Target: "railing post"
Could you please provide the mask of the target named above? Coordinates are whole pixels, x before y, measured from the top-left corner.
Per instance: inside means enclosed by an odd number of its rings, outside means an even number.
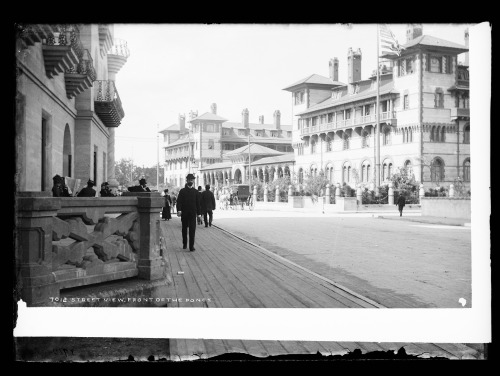
[[[362,205],[362,190],[361,185],[358,185],[356,193],[357,199],[357,203],[358,205]]]
[[[266,183],[264,186],[263,200],[264,202],[268,202],[268,187]]]
[[[289,185],[288,187],[288,191],[289,203],[290,201],[290,195],[291,197],[293,193],[292,189],[292,185]]]
[[[421,205],[421,200],[424,196],[425,198],[424,186],[423,184],[420,184],[419,189],[419,202]]]
[[[330,204],[331,198],[330,184],[326,184],[325,197],[325,201],[323,201],[327,204]]]
[[[279,187],[276,187],[275,194],[275,202],[280,202],[280,194]]]
[[[254,186],[253,193],[253,198],[254,206],[257,202],[257,186]]]
[[[336,186],[335,193],[335,197],[336,201],[335,201],[337,204],[338,200],[336,199],[340,198],[340,183],[337,183]]]
[[[160,253],[160,218],[159,214],[164,203],[164,199],[159,192],[146,193],[137,193],[139,218],[140,236],[140,247],[138,264],[139,278],[150,280],[160,279],[166,277],[166,265],[164,265],[162,256]]]
[[[389,189],[388,190],[388,204],[390,205],[394,205],[394,196],[393,183],[391,180],[388,184]]]
[[[452,184],[450,184],[449,193],[449,197],[454,197],[454,185]]]
[[[52,244],[53,220],[61,206],[59,198],[52,197],[51,192],[18,192],[16,201],[17,205],[16,241],[16,273],[17,287],[20,291],[21,298],[30,306],[38,306],[48,303],[50,297],[59,297],[59,287],[52,272]]]

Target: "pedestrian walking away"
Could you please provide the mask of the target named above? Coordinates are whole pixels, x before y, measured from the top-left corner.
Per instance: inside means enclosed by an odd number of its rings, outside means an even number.
[[[175,213],[176,213],[176,203],[177,199],[175,193],[172,193],[171,197],[172,203],[172,212]]]
[[[162,220],[167,220],[171,219],[171,214],[170,210],[171,202],[171,198],[168,192],[168,189],[165,189],[164,192],[164,196],[165,202],[164,206],[162,210]]]
[[[201,202],[202,187],[198,185],[198,190],[200,199],[200,204]],[[198,217],[197,220],[197,225],[202,225],[203,223],[201,217]]]
[[[402,216],[403,209],[405,205],[405,197],[402,195],[400,195],[397,202],[398,209],[400,213],[400,216]]]
[[[183,249],[187,249],[188,239],[188,227],[189,229],[189,251],[195,251],[194,245],[195,241],[195,237],[197,218],[201,218],[201,194],[194,187],[195,176],[191,173],[186,176],[186,186],[180,190],[177,199],[177,216],[181,218],[182,228]]]
[[[87,187],[85,187],[78,193],[77,197],[95,197],[96,195],[96,191],[91,187],[94,187],[96,185],[94,181],[90,179],[89,179],[87,183]]]
[[[213,212],[216,208],[216,203],[214,195],[210,190],[210,186],[208,183],[205,187],[205,191],[201,195],[201,204],[205,227],[211,226],[213,219]],[[208,214],[208,220],[206,219]]]

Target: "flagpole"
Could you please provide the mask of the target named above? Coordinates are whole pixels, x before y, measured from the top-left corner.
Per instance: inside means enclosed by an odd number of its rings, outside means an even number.
[[[375,136],[375,190],[375,194],[378,195],[380,183],[380,110],[380,95],[379,60],[379,25],[377,24],[377,54],[376,77],[377,82],[376,109],[376,125],[374,134]]]

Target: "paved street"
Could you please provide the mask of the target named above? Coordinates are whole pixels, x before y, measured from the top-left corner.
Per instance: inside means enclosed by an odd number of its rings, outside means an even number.
[[[471,307],[471,236],[470,227],[412,222],[399,217],[397,212],[382,213],[385,218],[391,215],[391,219],[378,218],[376,214],[367,213],[351,214],[318,214],[310,213],[216,210],[214,216],[214,224],[265,248],[295,263],[327,278],[387,307],[403,308],[407,307],[420,308],[428,307],[447,308],[460,308],[459,298],[464,298],[467,302],[465,307]]]

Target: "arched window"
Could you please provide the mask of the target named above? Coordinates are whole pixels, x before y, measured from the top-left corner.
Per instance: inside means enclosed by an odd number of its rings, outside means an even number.
[[[464,128],[464,132],[463,141],[464,144],[470,144],[470,125],[466,125]]]
[[[403,141],[403,143],[406,143],[407,141],[407,130],[405,127],[402,131]]]
[[[368,161],[364,161],[362,165],[361,174],[361,181],[364,182],[368,182],[370,179],[370,162]]]
[[[435,108],[443,108],[444,106],[444,97],[443,90],[440,88],[436,88],[435,93]]]
[[[301,167],[299,170],[298,177],[299,183],[302,184],[304,179],[304,175],[303,170]]]
[[[389,161],[389,160],[385,160],[382,167],[382,180],[384,181],[390,179],[390,178],[392,175],[392,162]]]
[[[412,134],[413,133],[411,129],[411,128],[408,129],[407,138],[407,142],[411,143],[412,141],[413,143]]]
[[[342,182],[347,184],[350,180],[351,167],[347,162],[343,167],[343,171]]]
[[[430,137],[430,141],[433,142],[435,142],[435,136],[436,128],[434,125],[431,129]]]
[[[446,134],[445,132],[446,128],[443,126],[441,130],[440,141],[441,142],[445,142],[446,138]]]
[[[440,182],[444,180],[444,163],[441,159],[437,158],[435,158],[431,165],[431,181],[436,183]]]
[[[470,159],[468,158],[464,161],[463,166],[463,180],[466,181],[470,181]]]
[[[333,181],[334,173],[333,166],[329,164],[326,168],[326,175],[327,179],[331,184]]]
[[[367,131],[363,131],[362,134],[362,147],[364,148],[368,148],[370,145],[370,136],[368,132]]]
[[[413,173],[412,168],[412,164],[410,160],[406,160],[404,164],[404,167],[407,171],[408,175],[412,175]]]
[[[386,127],[383,132],[383,145],[390,145],[391,141],[391,132],[390,128]]]
[[[326,140],[326,150],[327,152],[331,152],[332,150],[332,139],[329,137],[327,137]]]
[[[348,150],[350,147],[350,138],[348,134],[346,133],[344,133],[343,136],[343,148],[344,150]]]

